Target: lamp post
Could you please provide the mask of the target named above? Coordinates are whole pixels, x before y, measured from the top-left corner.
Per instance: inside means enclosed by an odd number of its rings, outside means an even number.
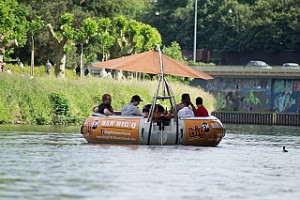
[[[197,29],[197,0],[195,0],[195,12],[194,27],[194,44],[193,57],[193,61],[196,62],[196,43]]]

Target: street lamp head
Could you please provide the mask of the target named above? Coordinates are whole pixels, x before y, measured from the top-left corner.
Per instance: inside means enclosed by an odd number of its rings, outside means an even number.
[[[230,14],[233,12],[231,8],[228,10],[229,15]]]
[[[157,10],[155,13],[156,16],[159,16],[160,14]]]

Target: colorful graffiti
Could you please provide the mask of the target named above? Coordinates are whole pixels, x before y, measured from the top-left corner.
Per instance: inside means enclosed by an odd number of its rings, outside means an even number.
[[[219,107],[218,105],[219,110],[234,111],[249,111],[266,112],[270,111],[284,113],[282,112],[293,113],[300,113],[300,79],[293,80],[285,79],[250,78],[217,78],[204,82],[195,82],[191,85],[197,86],[201,85],[207,91],[212,93],[216,96]]]
[[[272,92],[271,109],[278,112],[300,112],[300,80],[273,80],[272,83],[272,88],[273,88]]]
[[[220,94],[225,101],[225,105],[223,110],[234,111],[270,111],[271,84],[271,80],[265,79],[239,79],[229,78],[227,79],[217,78],[207,82],[205,89],[210,92],[216,94]],[[251,93],[251,99],[249,94]]]
[[[228,90],[240,90],[248,92],[250,90],[254,90],[258,89],[267,90],[268,92],[272,92],[269,90],[271,86],[271,81],[267,79],[237,79],[229,78],[227,79],[217,78],[207,82],[205,90],[213,92],[213,91]]]

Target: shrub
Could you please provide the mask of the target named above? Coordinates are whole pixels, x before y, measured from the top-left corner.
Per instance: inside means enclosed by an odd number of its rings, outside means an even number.
[[[50,94],[50,99],[53,104],[54,109],[54,113],[57,115],[62,116],[67,116],[69,114],[70,108],[69,101],[65,98],[64,98],[62,94],[55,93],[51,93],[53,94]]]

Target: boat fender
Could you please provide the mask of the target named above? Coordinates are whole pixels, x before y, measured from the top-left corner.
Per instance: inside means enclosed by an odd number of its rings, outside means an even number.
[[[142,128],[141,137],[141,141],[145,140],[144,139],[144,128]]]
[[[181,135],[181,141],[183,138],[183,129],[180,129]]]
[[[83,130],[84,128],[84,126],[81,126],[81,134],[85,135],[84,134]]]

